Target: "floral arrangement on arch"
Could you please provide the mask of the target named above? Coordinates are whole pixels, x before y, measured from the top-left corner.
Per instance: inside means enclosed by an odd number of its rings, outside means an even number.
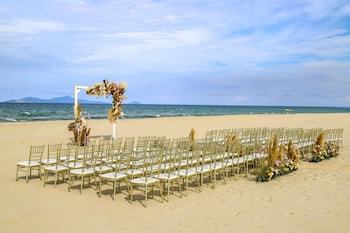
[[[266,159],[261,160],[255,169],[256,179],[259,182],[264,182],[269,181],[279,176],[285,175],[297,170],[298,169],[300,154],[299,150],[293,144],[292,140],[289,141],[288,145],[283,144],[279,144],[276,134],[270,141],[268,147],[268,155]]]
[[[112,107],[111,108],[108,113],[108,119],[111,123],[112,122],[116,121],[119,117],[119,116],[123,117],[122,106],[122,102],[128,97],[124,96],[127,86],[127,84],[123,82],[120,83],[110,82],[106,79],[101,83],[97,83],[93,86],[90,87],[85,90],[88,95],[92,95],[96,97],[104,96],[105,97],[112,95],[113,99]]]
[[[325,142],[326,140],[325,134],[323,133],[321,133],[318,137],[315,144],[314,148],[312,152],[312,156],[310,160],[310,162],[319,162],[323,160],[338,156],[340,147],[335,143],[331,141]]]

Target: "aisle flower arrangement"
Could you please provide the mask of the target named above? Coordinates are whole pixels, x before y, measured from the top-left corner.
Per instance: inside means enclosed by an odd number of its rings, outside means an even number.
[[[326,159],[328,159],[332,157],[335,157],[339,155],[339,145],[331,141],[327,142],[325,142],[326,138],[324,133],[321,133],[318,137],[315,144],[314,148],[312,152],[312,156],[310,160],[310,162],[320,162]]]
[[[261,160],[255,169],[256,180],[259,182],[264,182],[269,181],[279,176],[285,175],[297,170],[298,169],[300,154],[298,149],[293,145],[292,141],[289,141],[288,145],[280,144],[278,142],[277,136],[274,136],[270,142],[268,148],[268,155],[266,159]]]
[[[339,155],[340,146],[334,142],[332,141],[325,143],[325,145],[326,151],[328,156],[331,158],[331,157],[335,157]]]
[[[88,128],[87,123],[85,119],[82,114],[82,108],[80,104],[78,104],[78,106],[75,112],[74,113],[75,117],[75,121],[69,124],[68,126],[68,130],[73,132],[74,136],[74,142],[78,144],[80,146],[84,146],[88,145],[89,141],[90,132],[91,128]]]
[[[112,122],[116,121],[119,117],[124,115],[122,111],[122,102],[128,98],[124,95],[126,91],[127,84],[123,82],[119,83],[120,84],[113,82],[109,82],[108,79],[104,79],[102,83],[97,83],[93,86],[90,87],[86,89],[86,93],[89,95],[94,95],[92,96],[98,97],[102,96],[107,97],[111,95],[113,97],[113,101],[112,106],[108,113],[108,118],[110,122]]]

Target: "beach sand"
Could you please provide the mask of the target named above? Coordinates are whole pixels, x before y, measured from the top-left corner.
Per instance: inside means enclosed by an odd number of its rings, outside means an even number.
[[[157,232],[299,232],[350,232],[350,114],[286,114],[284,115],[243,115],[212,117],[192,117],[120,120],[117,129],[117,137],[136,136],[166,136],[170,138],[187,136],[192,128],[196,129],[196,138],[204,138],[206,130],[255,127],[316,128],[344,128],[343,146],[338,157],[318,163],[303,162],[297,171],[265,183],[258,183],[244,176],[239,176],[236,181],[231,177],[226,185],[220,179],[214,190],[205,185],[201,194],[190,188],[187,198],[171,194],[169,202],[161,203],[158,196],[149,200],[147,209],[137,200],[131,206],[125,188],[113,201],[110,195],[103,195],[100,199],[93,188],[84,189],[81,195],[77,189],[68,192],[67,183],[59,183],[56,188],[51,184],[43,185],[39,178],[30,180],[27,185],[22,177],[17,183],[15,180],[16,162],[27,160],[30,145],[37,145],[55,143],[69,144],[73,134],[67,130],[68,121],[32,122],[0,123],[0,160],[1,166],[0,173],[2,190],[0,196],[0,232]],[[106,120],[89,120],[92,138],[111,137],[112,125]]]

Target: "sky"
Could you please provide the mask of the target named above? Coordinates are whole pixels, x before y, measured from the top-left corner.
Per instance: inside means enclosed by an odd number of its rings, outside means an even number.
[[[31,96],[46,99],[68,95],[74,97],[74,85],[91,86],[106,79],[118,83],[123,81],[128,84],[126,103],[136,101],[145,104],[182,104],[316,106],[337,106],[350,107],[350,0],[266,0],[141,0],[137,1],[125,0],[0,0],[0,101],[23,98]],[[94,98],[81,91],[78,98],[85,99]],[[113,100],[100,98],[108,102]]]

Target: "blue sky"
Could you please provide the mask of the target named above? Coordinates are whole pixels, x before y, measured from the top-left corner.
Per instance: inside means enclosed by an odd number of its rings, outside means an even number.
[[[31,96],[47,99],[65,95],[74,96],[74,85],[92,85],[106,78],[116,82],[125,81],[129,86],[127,90],[128,102],[137,101],[142,103],[169,104],[259,105],[308,106],[350,106],[350,2],[346,0],[312,0],[306,1],[264,0],[216,0],[142,0],[138,1],[124,0],[34,0],[28,1],[13,0],[0,2],[0,101]],[[80,91],[79,98],[92,99]]]

